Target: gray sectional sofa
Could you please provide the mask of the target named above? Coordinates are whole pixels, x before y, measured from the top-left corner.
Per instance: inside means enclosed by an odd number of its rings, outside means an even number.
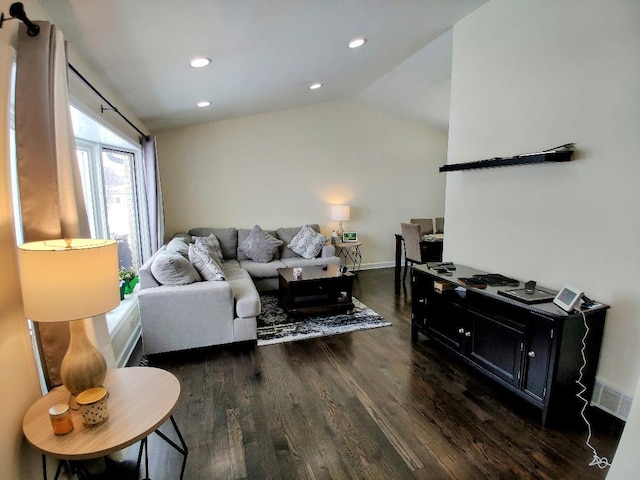
[[[259,293],[278,289],[277,268],[340,263],[332,245],[323,244],[318,254],[311,258],[306,258],[287,247],[294,239],[299,240],[303,228],[314,236],[321,231],[317,223],[306,226],[291,227],[265,231],[272,245],[282,243],[272,249],[273,257],[258,255],[247,246],[255,236],[250,229],[198,227],[175,235],[171,241],[161,247],[139,270],[140,288],[138,296],[144,353],[149,354],[189,349],[243,341],[255,341],[257,337],[257,318],[261,310]],[[214,235],[223,260],[210,263],[213,270],[202,271],[203,265],[194,261],[193,252],[203,252],[197,248]],[[247,255],[248,250],[260,262]],[[322,239],[314,238],[317,247]]]

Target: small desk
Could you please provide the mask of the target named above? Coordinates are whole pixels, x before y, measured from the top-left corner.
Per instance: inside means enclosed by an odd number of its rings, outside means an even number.
[[[422,262],[442,262],[444,234],[432,234],[433,240],[424,240],[420,242],[421,254],[421,258]],[[399,294],[400,290],[402,265],[402,249],[404,240],[401,234],[395,234],[395,274],[394,276],[395,292]]]
[[[348,266],[349,262],[351,265],[351,273],[357,276],[360,269],[362,258],[360,251],[361,242],[341,242],[335,245],[336,251],[338,257],[344,259],[344,265]]]
[[[143,450],[145,454],[145,477],[148,477],[147,435],[154,432],[184,456],[180,478],[183,478],[188,449],[172,415],[180,394],[180,383],[174,375],[164,370],[148,367],[132,367],[108,370],[104,385],[109,393],[108,404],[109,418],[104,423],[91,427],[84,427],[79,411],[72,411],[74,430],[66,435],[57,436],[53,432],[48,413],[49,408],[56,404],[67,403],[70,393],[63,387],[58,387],[39,399],[29,408],[23,420],[23,431],[28,442],[43,455],[43,479],[47,478],[45,454],[60,459],[55,477],[57,480],[64,462],[98,458],[108,455],[131,445],[141,440],[137,468],[139,469]],[[181,448],[157,429],[170,418],[181,444]]]

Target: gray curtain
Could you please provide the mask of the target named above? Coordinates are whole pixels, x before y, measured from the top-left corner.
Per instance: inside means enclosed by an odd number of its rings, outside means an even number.
[[[157,154],[157,141],[155,136],[148,136],[141,139],[143,159],[146,199],[146,209],[148,213],[150,252],[143,251],[142,262],[146,261],[164,242],[164,215],[161,186]]]
[[[20,25],[18,40],[17,59],[15,112],[17,167],[23,229],[25,242],[67,237],[90,238],[90,233],[76,156],[76,151],[69,109],[67,81],[67,67],[65,47],[61,32],[49,22],[37,22],[40,27],[40,34],[35,37],[28,36],[25,25]],[[49,387],[61,384],[60,365],[68,347],[69,329],[67,322],[35,324],[36,334],[46,381]]]

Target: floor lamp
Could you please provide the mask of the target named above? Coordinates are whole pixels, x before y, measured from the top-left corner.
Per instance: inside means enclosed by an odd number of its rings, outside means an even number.
[[[61,376],[64,386],[71,392],[70,406],[75,407],[75,396],[83,390],[103,385],[107,370],[106,361],[98,349],[91,343],[86,334],[84,319],[98,315],[113,309],[120,304],[119,289],[117,242],[113,240],[83,239],[65,239],[25,243],[18,247],[22,293],[25,316],[36,322],[54,322],[69,321],[70,339],[69,347],[61,365]]]

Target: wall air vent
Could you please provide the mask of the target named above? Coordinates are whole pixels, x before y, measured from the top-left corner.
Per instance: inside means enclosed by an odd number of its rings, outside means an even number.
[[[624,421],[626,421],[630,412],[631,404],[633,400],[631,396],[620,391],[616,388],[596,380],[592,397],[591,404],[603,410]]]
[[[570,161],[574,150],[574,143],[570,143],[555,148],[539,152],[523,154],[511,157],[499,157],[477,161],[444,165],[438,169],[441,172],[446,172],[487,168],[540,163],[561,162]]]

